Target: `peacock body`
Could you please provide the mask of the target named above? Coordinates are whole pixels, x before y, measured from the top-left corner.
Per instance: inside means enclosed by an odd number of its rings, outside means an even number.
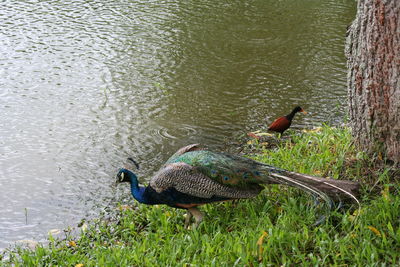
[[[160,169],[151,179],[148,187],[139,187],[136,175],[130,170],[126,168],[121,169],[117,175],[119,182],[130,182],[133,197],[143,204],[165,204],[177,208],[188,209],[188,215],[184,226],[187,226],[192,215],[194,214],[197,226],[204,216],[196,207],[207,203],[255,197],[264,189],[263,185],[273,183],[290,185],[301,189],[322,198],[331,206],[332,198],[349,197],[357,200],[354,195],[359,186],[356,182],[329,179],[300,174],[277,168],[240,156],[206,150],[196,144],[180,148]]]

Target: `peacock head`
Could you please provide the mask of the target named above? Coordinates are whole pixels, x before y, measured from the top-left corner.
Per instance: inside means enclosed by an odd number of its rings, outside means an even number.
[[[122,168],[121,168],[118,173],[117,176],[117,183],[130,182],[131,182],[131,177],[132,175],[137,176],[134,173],[126,169]]]
[[[128,167],[120,169],[117,175],[117,183],[129,182],[130,183],[134,182],[137,183],[137,177],[132,171],[128,170],[131,169],[131,166],[128,166]],[[133,163],[136,168],[139,169],[139,167],[138,163],[131,158],[128,158],[128,162],[131,163]]]

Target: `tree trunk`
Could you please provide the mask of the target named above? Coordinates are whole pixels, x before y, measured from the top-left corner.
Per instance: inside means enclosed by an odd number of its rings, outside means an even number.
[[[396,163],[400,162],[400,0],[359,0],[356,18],[349,29],[346,47],[346,53],[348,60],[348,88],[350,120],[353,135],[359,147],[370,154],[382,155],[381,156]]]

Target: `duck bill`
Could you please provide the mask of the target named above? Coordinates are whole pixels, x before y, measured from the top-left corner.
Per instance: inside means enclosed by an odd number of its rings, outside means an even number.
[[[306,111],[302,109],[300,112],[304,113],[302,114],[307,114],[307,112]]]

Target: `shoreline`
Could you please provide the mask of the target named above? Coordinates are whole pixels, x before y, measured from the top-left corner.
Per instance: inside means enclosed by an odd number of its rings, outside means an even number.
[[[190,264],[210,265],[215,264],[226,266],[234,265],[279,264],[365,265],[385,262],[395,264],[400,261],[400,229],[396,219],[400,214],[400,197],[397,190],[399,183],[392,178],[399,173],[388,166],[371,166],[368,157],[356,149],[352,143],[349,128],[324,126],[313,130],[287,133],[290,138],[284,139],[271,149],[264,146],[259,142],[243,145],[250,150],[244,153],[259,161],[278,167],[307,174],[337,178],[358,180],[364,184],[360,198],[362,207],[360,212],[349,208],[332,212],[327,221],[320,226],[313,227],[318,212],[309,196],[294,189],[275,185],[267,187],[257,198],[232,202],[205,205],[202,209],[206,211],[206,217],[197,230],[187,230],[183,228],[183,211],[164,206],[148,206],[139,204],[130,197],[129,205],[121,204],[115,214],[104,215],[88,224],[79,236],[66,235],[66,239],[58,240],[50,237],[48,246],[39,245],[35,250],[30,250],[19,248],[9,252],[9,259],[3,259],[4,263],[27,266],[44,265],[80,266],[127,265],[151,266],[156,264],[182,266]],[[373,181],[379,178],[380,183]]]

